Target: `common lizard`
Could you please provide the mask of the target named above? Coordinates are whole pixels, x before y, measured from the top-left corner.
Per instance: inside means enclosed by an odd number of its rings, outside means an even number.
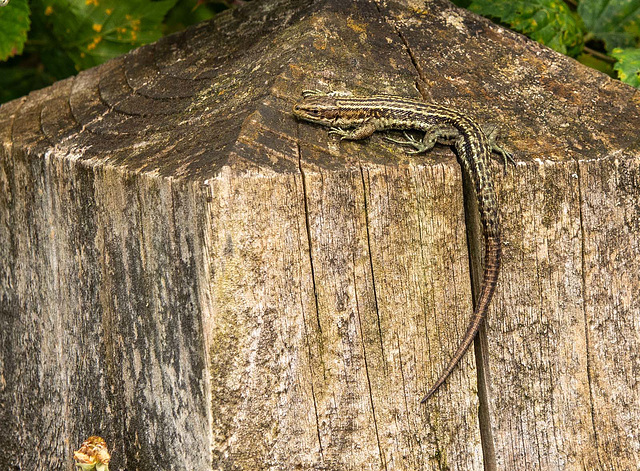
[[[496,287],[501,261],[500,219],[491,174],[488,167],[488,161],[491,151],[499,152],[505,160],[512,160],[511,155],[490,140],[480,126],[465,114],[446,107],[393,96],[378,96],[358,97],[335,93],[325,93],[314,90],[303,91],[303,99],[294,106],[293,114],[300,119],[330,127],[329,133],[337,135],[342,139],[357,140],[367,138],[377,131],[392,130],[404,130],[406,141],[386,138],[394,142],[415,148],[409,153],[421,153],[430,150],[437,143],[452,146],[456,149],[463,166],[470,178],[474,188],[484,235],[485,251],[482,282],[478,299],[464,337],[443,372],[421,401],[425,403],[445,381],[461,359],[474,339],[485,317]],[[406,130],[417,130],[426,133],[421,141],[406,134]]]

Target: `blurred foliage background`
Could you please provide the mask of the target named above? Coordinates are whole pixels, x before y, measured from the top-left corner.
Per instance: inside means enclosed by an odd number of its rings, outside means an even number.
[[[4,0],[0,1],[0,29],[0,103],[19,97],[83,70],[102,63],[142,45],[155,41],[161,37],[212,17],[217,13],[242,2],[237,0]]]
[[[487,17],[527,36],[557,51],[577,59],[581,63],[594,68],[633,86],[640,88],[640,0],[525,0],[452,0],[455,4]]]
[[[210,18],[218,12],[244,2],[237,0],[0,0],[0,104],[69,76],[190,25]],[[640,89],[640,0],[497,0],[452,0],[457,4],[520,32],[545,45]]]

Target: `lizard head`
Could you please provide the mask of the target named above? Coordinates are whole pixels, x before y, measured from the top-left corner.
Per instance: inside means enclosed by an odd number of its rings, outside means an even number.
[[[340,117],[340,111],[335,97],[317,94],[306,96],[293,107],[293,114],[300,119],[318,124],[331,126],[336,124]]]

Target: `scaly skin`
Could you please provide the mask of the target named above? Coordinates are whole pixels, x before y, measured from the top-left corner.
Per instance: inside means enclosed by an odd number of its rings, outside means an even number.
[[[458,347],[443,372],[421,402],[426,402],[446,380],[469,348],[482,324],[496,287],[500,268],[501,256],[500,222],[492,178],[488,168],[488,160],[492,150],[501,153],[505,161],[512,157],[498,146],[491,143],[479,125],[469,117],[455,110],[440,106],[392,96],[355,97],[315,91],[304,91],[302,100],[294,106],[293,113],[300,119],[330,127],[330,134],[337,134],[343,139],[357,140],[366,138],[377,131],[392,130],[417,130],[426,132],[424,138],[418,141],[405,134],[407,141],[389,140],[415,148],[412,153],[426,152],[437,143],[454,146],[458,152],[464,168],[471,180],[475,190],[484,236],[485,254],[480,294],[466,332]]]

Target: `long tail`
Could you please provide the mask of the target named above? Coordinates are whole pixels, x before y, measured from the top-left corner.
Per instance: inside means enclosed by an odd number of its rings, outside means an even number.
[[[459,346],[439,378],[420,402],[425,403],[446,380],[451,373],[455,368],[473,341],[477,334],[487,313],[489,305],[495,290],[500,269],[501,251],[500,235],[496,234],[485,238],[485,255],[482,284],[481,285],[480,296],[476,304],[473,315],[466,332]]]

